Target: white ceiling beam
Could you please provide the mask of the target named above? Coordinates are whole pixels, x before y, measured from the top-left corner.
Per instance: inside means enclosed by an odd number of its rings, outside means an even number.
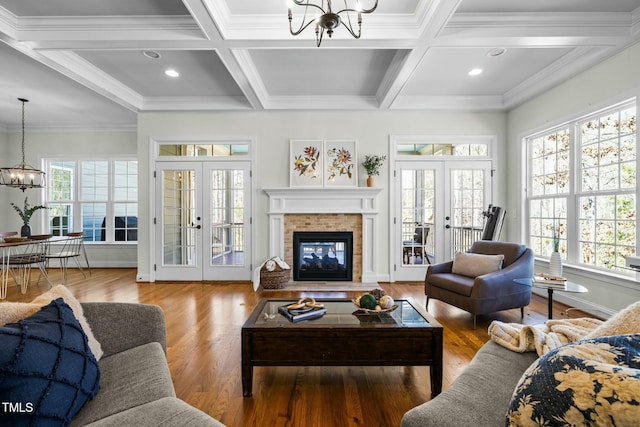
[[[220,40],[222,37],[209,8],[200,0],[182,0],[184,5],[189,11],[191,15],[198,25],[207,39],[212,40]]]
[[[251,107],[257,110],[262,110],[264,107],[264,98],[266,90],[259,80],[259,76],[253,65],[248,52],[244,51],[233,51],[229,49],[223,49],[218,51],[219,57],[238,86],[245,96]]]
[[[449,1],[436,1],[428,3],[426,1],[419,12],[421,23],[421,35],[419,47],[414,49],[409,52],[398,52],[395,56],[376,94],[378,100],[380,109],[389,109],[413,74],[425,55],[429,48],[429,42],[439,34],[453,16],[461,0],[451,0]]]

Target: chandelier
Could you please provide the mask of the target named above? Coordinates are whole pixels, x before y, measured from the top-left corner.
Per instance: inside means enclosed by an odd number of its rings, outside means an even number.
[[[23,193],[28,188],[43,188],[45,184],[45,173],[25,163],[25,103],[30,101],[23,98],[17,98],[22,104],[22,162],[14,166],[0,168],[0,185],[22,189]]]
[[[369,9],[363,9],[359,0],[355,0],[355,7],[349,7],[346,0],[344,0],[344,8],[334,12],[332,8],[332,0],[327,0],[325,9],[325,1],[323,0],[319,4],[315,4],[310,0],[290,0],[288,8],[288,17],[290,24],[290,33],[295,36],[299,34],[312,24],[315,23],[315,28],[317,47],[320,47],[325,30],[330,38],[337,27],[342,23],[347,30],[355,39],[359,39],[361,35],[362,14],[367,14],[372,12],[377,8],[378,0],[376,0],[373,6]],[[298,6],[304,7],[304,12],[300,26],[295,32],[292,25],[293,17],[292,8],[294,4]],[[357,23],[357,33],[354,29],[354,19]],[[356,18],[352,15],[357,14],[357,20]],[[312,12],[315,12],[312,17]]]

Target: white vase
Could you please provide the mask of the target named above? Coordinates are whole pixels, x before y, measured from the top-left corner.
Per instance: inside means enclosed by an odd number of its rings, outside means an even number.
[[[562,264],[562,260],[559,252],[552,252],[551,256],[550,257],[549,268],[549,272],[551,275],[562,276],[562,271],[563,269]]]

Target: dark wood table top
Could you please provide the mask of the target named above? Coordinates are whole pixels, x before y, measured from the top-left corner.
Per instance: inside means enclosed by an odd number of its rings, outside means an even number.
[[[394,311],[377,314],[365,314],[359,311],[357,306],[349,299],[328,299],[316,299],[317,302],[323,303],[327,311],[322,317],[298,322],[291,322],[278,312],[279,307],[295,303],[297,299],[263,299],[259,301],[256,307],[243,326],[243,328],[267,328],[292,328],[296,329],[311,328],[327,328],[336,329],[348,328],[352,329],[363,328],[379,328],[383,329],[400,328],[443,328],[434,318],[421,308],[404,299],[394,300],[397,307]]]

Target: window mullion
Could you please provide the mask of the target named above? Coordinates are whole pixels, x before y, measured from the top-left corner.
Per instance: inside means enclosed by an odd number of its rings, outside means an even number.
[[[575,122],[571,128],[570,143],[570,165],[571,169],[570,176],[569,193],[567,196],[567,249],[566,260],[568,264],[577,264],[578,262],[580,227],[578,217],[580,196],[578,198],[579,187],[582,177],[580,158],[578,149],[579,145],[579,125]]]

